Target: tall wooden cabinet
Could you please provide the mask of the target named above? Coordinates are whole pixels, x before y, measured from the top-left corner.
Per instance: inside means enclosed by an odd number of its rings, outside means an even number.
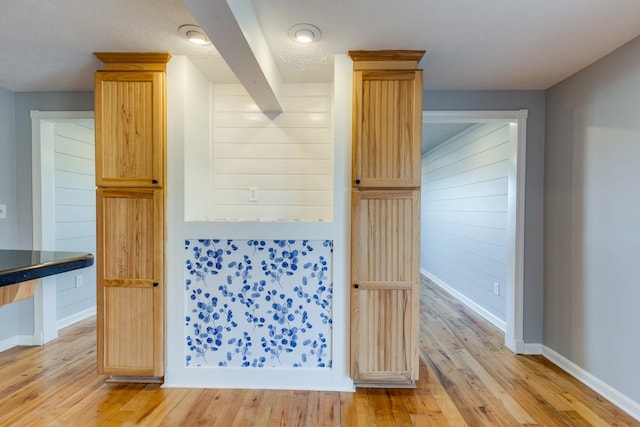
[[[96,176],[97,192],[97,334],[98,372],[109,375],[111,381],[133,381],[160,382],[164,374],[165,322],[165,170],[166,142],[165,67],[171,55],[162,53],[95,53],[105,65],[105,70],[97,71],[95,77]]]
[[[418,378],[419,302],[419,271],[420,185],[422,103],[422,71],[416,68],[425,51],[350,51],[354,64],[353,146],[351,244],[351,373],[356,385],[399,387],[412,386]]]

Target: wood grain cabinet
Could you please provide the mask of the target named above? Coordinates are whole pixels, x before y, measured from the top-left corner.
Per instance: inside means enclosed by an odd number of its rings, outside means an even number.
[[[403,190],[376,190],[356,191],[352,193],[352,280],[351,303],[352,369],[356,381],[363,383],[370,382],[384,384],[408,384],[417,379],[418,366],[419,302],[419,213],[420,206],[418,190],[407,189]]]
[[[163,377],[164,328],[164,190],[99,188],[97,192],[97,229],[98,253],[97,274],[100,279],[97,298],[98,308],[98,352],[100,372],[109,375],[143,377]]]
[[[351,373],[356,385],[402,386],[412,386],[418,378],[419,298],[419,257],[422,102],[422,71],[416,68],[425,51],[350,51],[354,64],[353,147],[351,227]]]
[[[96,167],[96,182],[98,186],[139,187],[164,187],[165,145],[165,65],[168,58],[167,54],[125,54],[101,53],[96,55],[105,62],[106,70],[97,71],[95,75]],[[158,64],[148,61],[165,61]]]
[[[165,220],[166,134],[165,67],[171,55],[163,53],[95,53],[105,65],[105,70],[97,71],[95,77],[95,101],[97,212],[97,333],[98,373],[110,375],[109,381],[161,382],[164,375],[165,333]]]
[[[366,69],[354,71],[353,169],[353,186],[364,188],[420,187],[422,99],[422,70],[376,70]],[[375,64],[381,67],[385,64]]]

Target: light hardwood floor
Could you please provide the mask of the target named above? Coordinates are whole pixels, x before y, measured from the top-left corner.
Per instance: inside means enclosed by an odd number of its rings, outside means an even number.
[[[0,426],[133,426],[316,426],[506,426],[529,425],[563,426],[639,426],[638,422],[540,356],[515,356],[503,347],[503,334],[440,289],[423,280],[421,315],[421,350],[420,379],[417,389],[358,389],[356,393],[202,389],[165,389],[155,385],[127,384],[104,384],[104,377],[96,375],[95,320],[84,321],[62,331],[59,339],[42,347],[18,347],[0,353]]]

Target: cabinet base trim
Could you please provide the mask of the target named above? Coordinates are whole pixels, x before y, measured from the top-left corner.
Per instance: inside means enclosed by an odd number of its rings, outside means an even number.
[[[105,379],[105,383],[127,383],[150,384],[164,384],[164,377],[152,377],[130,376],[117,376],[111,375]]]
[[[407,383],[396,383],[374,382],[355,382],[354,384],[356,388],[396,388],[413,389],[417,388],[415,381],[411,381]]]

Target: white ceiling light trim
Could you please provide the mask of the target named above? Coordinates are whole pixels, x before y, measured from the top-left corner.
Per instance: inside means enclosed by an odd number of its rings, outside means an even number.
[[[181,36],[188,41],[193,44],[201,46],[205,46],[211,44],[210,40],[199,26],[187,24],[179,27],[178,31]]]
[[[300,23],[302,24],[297,24],[291,27],[288,32],[289,38],[295,42],[305,44],[319,41],[322,37],[322,34],[319,28],[311,24],[305,23]]]

